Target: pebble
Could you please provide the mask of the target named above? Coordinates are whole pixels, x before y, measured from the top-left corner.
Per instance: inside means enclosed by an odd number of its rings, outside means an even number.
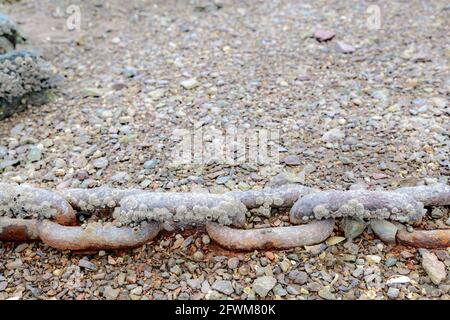
[[[88,260],[85,259],[81,259],[78,264],[81,267],[87,269],[91,271],[95,271],[99,268],[96,265]]]
[[[239,259],[237,257],[233,257],[229,259],[228,258],[227,266],[228,264],[228,268],[233,270],[238,268],[239,264]]]
[[[328,41],[334,38],[336,34],[335,33],[333,30],[319,29],[314,32],[314,38],[320,42]]]
[[[105,157],[101,157],[95,160],[94,160],[93,164],[95,168],[99,169],[103,169],[107,167],[109,163],[107,158]]]
[[[396,242],[396,236],[398,229],[394,224],[388,221],[384,220],[383,220],[374,219],[370,221],[370,226],[373,232],[384,242],[390,244],[395,244]]]
[[[213,283],[212,288],[213,289],[227,295],[231,295],[234,291],[231,281],[221,280],[217,280]]]
[[[352,240],[357,237],[363,233],[366,227],[366,223],[363,221],[359,219],[349,218],[347,217],[342,220],[342,227],[344,231],[345,237],[346,238],[351,241]]]
[[[424,269],[427,273],[431,280],[435,285],[439,285],[447,276],[446,272],[446,268],[443,262],[439,261],[435,254],[425,249],[420,249],[419,251],[422,257],[422,265]]]
[[[199,82],[194,78],[190,78],[192,79],[185,80],[180,83],[183,88],[189,90],[193,89],[199,86]]]
[[[334,294],[331,293],[329,287],[324,287],[318,291],[318,295],[322,298],[326,300],[334,300],[336,299],[334,295]]]
[[[267,296],[267,295],[272,289],[276,285],[277,281],[274,277],[270,276],[261,276],[256,279],[253,283],[252,287],[254,292],[256,293],[263,298]]]
[[[149,169],[154,169],[157,165],[157,160],[152,159],[150,160],[145,161],[144,166],[143,164],[144,169],[151,170]]]
[[[399,277],[394,277],[387,280],[386,284],[389,286],[399,284],[403,284],[410,283],[411,281],[411,279],[409,277],[405,276],[397,276]]]
[[[386,259],[384,264],[385,264],[386,267],[391,267],[393,266],[397,263],[397,259],[393,257],[390,257]]]
[[[118,289],[114,289],[109,285],[104,287],[103,295],[106,299],[113,300],[117,299],[118,295],[119,297],[120,290]]]
[[[193,259],[196,261],[202,261],[204,257],[204,254],[202,252],[198,251],[196,251],[193,255]]]
[[[298,284],[302,285],[306,283],[308,279],[308,275],[306,272],[297,270],[292,270],[290,273],[289,271],[288,278],[291,280],[296,284]]]
[[[31,147],[29,151],[27,159],[31,162],[36,162],[41,160],[42,158],[42,152],[40,148],[36,147]]]
[[[381,257],[377,255],[366,255],[365,257],[366,261],[370,264],[377,264],[381,262]]]
[[[330,143],[335,142],[345,137],[345,133],[339,128],[335,128],[328,131],[324,134],[323,133],[322,140],[325,142]]]
[[[394,299],[398,298],[400,291],[399,289],[394,287],[390,287],[388,290],[387,295],[390,299]]]
[[[336,45],[339,51],[345,54],[349,54],[355,52],[356,48],[348,44],[341,41],[337,41]]]
[[[21,259],[16,259],[16,260],[6,263],[6,268],[9,270],[17,269],[22,267],[23,265],[23,263]]]

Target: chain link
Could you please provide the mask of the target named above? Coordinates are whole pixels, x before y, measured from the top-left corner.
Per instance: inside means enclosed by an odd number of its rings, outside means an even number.
[[[441,184],[403,188],[390,191],[351,190],[347,191],[322,191],[299,185],[285,185],[280,187],[229,193],[221,195],[202,193],[162,193],[133,189],[119,189],[104,187],[89,189],[67,189],[54,192],[29,186],[0,183],[0,241],[41,241],[55,249],[80,251],[126,249],[140,246],[154,239],[166,223],[196,226],[206,223],[206,230],[212,239],[222,246],[234,250],[249,250],[275,248],[283,249],[320,243],[331,235],[335,226],[335,218],[342,217],[361,219],[379,218],[381,213],[388,213],[385,218],[419,225],[426,212],[422,206],[439,206],[450,205],[450,186]],[[275,209],[291,208],[290,215],[291,223],[298,224],[312,219],[319,220],[295,226],[243,230],[228,227],[221,223],[223,216],[240,214],[244,221],[230,220],[229,224],[239,227],[244,225],[245,217],[254,214],[261,215]],[[393,236],[397,243],[409,246],[439,248],[450,246],[450,229],[397,231]],[[88,221],[80,226],[76,216],[81,217],[97,216],[110,221]],[[348,210],[352,206],[360,210],[361,216],[354,210]],[[124,216],[133,218],[128,223]]]

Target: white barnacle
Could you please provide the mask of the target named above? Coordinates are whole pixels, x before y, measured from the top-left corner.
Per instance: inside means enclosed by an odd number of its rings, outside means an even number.
[[[315,215],[319,214],[322,217],[326,217],[328,216],[330,212],[325,206],[326,205],[321,204],[314,207],[313,210],[314,215]]]
[[[139,204],[135,197],[129,197],[124,200],[125,207],[129,210],[133,210],[137,208]]]
[[[176,214],[178,215],[182,215],[186,214],[188,210],[186,206],[184,205],[180,205],[180,206],[176,208]]]
[[[259,196],[255,198],[255,201],[257,205],[262,205],[264,202],[264,198],[261,196]]]
[[[282,198],[280,197],[274,197],[273,200],[274,205],[279,206],[283,205],[284,202]]]
[[[395,214],[399,213],[399,209],[395,207],[394,206],[391,210],[392,213]]]

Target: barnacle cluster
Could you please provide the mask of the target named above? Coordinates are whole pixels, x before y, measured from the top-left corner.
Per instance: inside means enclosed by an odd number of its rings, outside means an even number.
[[[55,203],[61,200],[52,193],[45,190],[33,188],[28,186],[17,186],[9,184],[0,184],[0,216],[11,218],[31,218],[42,219],[44,218],[49,219],[57,215],[60,209],[58,207]]]
[[[198,194],[192,193],[188,194],[178,193],[167,194],[163,193],[144,193],[127,197],[122,200],[119,207],[114,210],[113,218],[125,225],[131,225],[144,221],[172,222],[184,224],[201,224],[210,221],[214,221],[224,225],[237,224],[243,224],[247,210],[242,203],[231,198],[224,196],[209,194]]]
[[[54,86],[54,79],[50,64],[31,51],[14,51],[0,56],[0,119],[6,118],[16,112],[21,111],[25,108],[28,103],[35,104],[43,103],[37,100],[46,100],[45,92]]]
[[[263,195],[256,197],[255,200],[257,207],[251,210],[251,213],[256,216],[270,217],[272,209],[273,208],[279,208],[282,204],[283,206],[283,200],[281,197],[274,195]]]
[[[327,208],[326,204],[322,204],[316,205],[313,209],[313,215],[309,216],[303,216],[301,220],[306,221],[313,219],[319,220],[323,219],[347,217],[351,217],[368,220],[370,219],[393,220],[405,223],[411,223],[417,221],[417,214],[416,210],[412,204],[407,204],[403,210],[396,207],[390,209],[386,207],[370,210],[365,209],[364,205],[356,199],[351,199],[336,210],[332,211]],[[418,203],[420,207],[421,213],[425,213],[422,204]]]

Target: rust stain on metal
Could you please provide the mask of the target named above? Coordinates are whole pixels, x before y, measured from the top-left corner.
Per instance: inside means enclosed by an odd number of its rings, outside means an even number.
[[[411,233],[406,231],[400,230],[397,234],[397,242],[402,245],[421,248],[430,248],[428,249],[445,248],[450,247],[450,229],[442,229],[438,230],[416,230]]]

